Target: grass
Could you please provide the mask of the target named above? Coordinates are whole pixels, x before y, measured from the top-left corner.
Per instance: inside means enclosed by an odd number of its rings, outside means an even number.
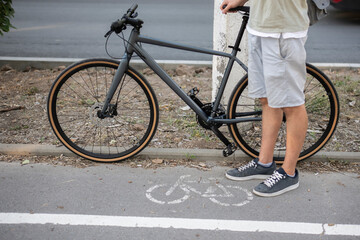
[[[35,94],[40,92],[40,90],[36,87],[31,87],[26,91],[26,95],[30,96],[35,95]]]
[[[311,100],[311,102],[307,102],[306,105],[308,113],[309,112],[315,112],[324,111],[329,109],[329,102],[327,101],[328,97],[327,95],[317,95],[319,96],[314,96]]]
[[[10,127],[11,132],[12,131],[18,131],[23,129],[27,129],[30,127],[27,125],[16,125],[12,127]]]
[[[197,139],[202,139],[207,142],[212,141],[212,139],[209,132],[205,129],[200,126],[197,122],[195,113],[191,112],[185,114],[180,117],[179,116],[180,112],[176,110],[176,114],[167,114],[167,117],[162,121],[167,125],[172,126],[178,129],[184,130],[189,136],[190,140]],[[182,115],[185,112],[181,111]],[[163,117],[166,114],[162,114]]]
[[[357,95],[360,94],[360,80],[358,79],[353,79],[353,77],[349,75],[346,75],[342,77],[337,77],[333,80],[334,82],[335,87],[339,89],[339,91],[343,90],[344,92]]]
[[[186,160],[190,161],[195,159],[196,157],[196,156],[192,154],[186,153],[185,158]]]

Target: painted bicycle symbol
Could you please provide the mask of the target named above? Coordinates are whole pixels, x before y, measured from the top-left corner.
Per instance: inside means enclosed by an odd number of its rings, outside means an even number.
[[[250,202],[254,198],[251,192],[239,186],[227,185],[220,184],[218,180],[214,178],[204,179],[198,180],[194,180],[188,179],[192,176],[188,175],[182,175],[171,187],[167,184],[163,184],[155,185],[149,188],[146,192],[146,197],[151,201],[160,204],[178,204],[183,202],[189,199],[192,194],[196,194],[204,198],[208,198],[212,202],[218,204],[222,206],[235,206],[239,207],[244,205]],[[199,187],[203,189],[204,190],[199,190]]]

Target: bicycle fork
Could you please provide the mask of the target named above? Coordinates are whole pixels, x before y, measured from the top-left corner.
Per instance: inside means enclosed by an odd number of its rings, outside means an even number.
[[[112,82],[105,99],[102,110],[99,110],[98,115],[98,117],[102,119],[108,117],[112,117],[117,114],[116,109],[116,103],[115,102],[115,106],[110,104],[111,101],[115,93],[123,78],[125,73],[128,68],[129,61],[131,57],[131,53],[130,55],[126,53],[125,53],[123,58],[119,65],[118,69],[117,69]]]

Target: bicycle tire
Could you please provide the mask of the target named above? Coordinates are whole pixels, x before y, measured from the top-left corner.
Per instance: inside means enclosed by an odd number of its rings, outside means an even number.
[[[64,146],[77,155],[93,161],[104,162],[112,162],[124,160],[137,154],[147,146],[156,132],[159,116],[159,109],[157,100],[153,90],[146,79],[135,70],[130,67],[125,73],[117,89],[111,102],[112,106],[112,117],[99,118],[99,110],[101,109],[114,75],[119,65],[118,61],[107,59],[89,59],[74,64],[65,69],[57,78],[50,89],[47,105],[48,118],[55,135]]]
[[[298,160],[303,160],[309,158],[320,150],[329,141],[335,130],[338,122],[340,112],[340,108],[338,96],[335,87],[327,76],[313,65],[306,64],[307,74],[307,78],[304,91],[305,95],[305,104],[308,115],[309,124],[304,145],[299,156]],[[261,122],[252,122],[251,124],[241,123],[233,124],[229,125],[229,130],[234,140],[244,153],[254,158],[259,156],[261,136]],[[236,111],[252,111],[262,109],[259,100],[251,100],[247,95],[248,77],[246,74],[239,82],[234,89],[229,99],[228,118],[235,118]],[[285,118],[280,129],[274,153],[274,160],[278,162],[283,162],[286,148],[285,141],[286,129]]]

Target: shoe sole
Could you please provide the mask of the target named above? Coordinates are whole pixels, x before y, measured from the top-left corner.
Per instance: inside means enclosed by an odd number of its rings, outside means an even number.
[[[260,174],[248,176],[246,177],[236,177],[229,175],[226,173],[225,177],[231,180],[238,181],[255,180],[263,180],[268,178],[272,175],[260,175]]]
[[[259,192],[254,189],[253,188],[253,193],[259,196],[264,197],[273,197],[278,196],[285,193],[290,191],[293,190],[294,190],[299,187],[299,182],[295,184],[281,190],[276,192],[271,193],[267,193]]]

